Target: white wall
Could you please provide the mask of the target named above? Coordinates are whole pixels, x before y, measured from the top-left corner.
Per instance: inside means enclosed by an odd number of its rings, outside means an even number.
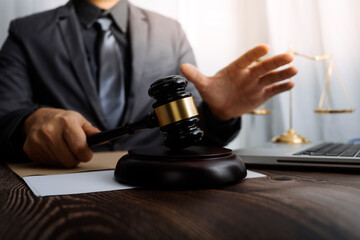
[[[7,35],[8,27],[11,20],[15,18],[31,14],[37,12],[53,8],[58,6],[67,2],[66,0],[0,0],[0,42],[1,46]]]
[[[187,0],[155,0],[151,1],[145,0],[130,0],[134,4],[149,9],[178,20],[182,25],[194,50],[199,67],[205,74],[214,74],[216,71],[225,66],[231,61],[237,58],[243,50],[244,43],[243,39],[241,23],[241,15],[238,10],[243,8],[241,6],[245,1],[231,0],[226,0],[221,2],[214,0],[199,0],[195,1]]]

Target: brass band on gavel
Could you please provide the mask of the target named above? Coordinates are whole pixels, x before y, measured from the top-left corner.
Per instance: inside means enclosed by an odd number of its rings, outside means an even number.
[[[192,96],[184,98],[183,98],[160,106],[154,109],[155,112],[158,119],[159,125],[160,127],[189,118],[199,115],[195,102]]]

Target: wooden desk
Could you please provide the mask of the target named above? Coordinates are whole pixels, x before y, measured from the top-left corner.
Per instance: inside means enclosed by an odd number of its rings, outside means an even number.
[[[4,165],[0,163],[0,239],[151,239],[345,239],[360,239],[360,173],[349,173],[303,172],[279,170],[256,170],[261,173],[268,174],[268,178],[249,179],[237,185],[219,189],[188,191],[129,190],[88,194],[39,198],[34,196],[26,185]]]

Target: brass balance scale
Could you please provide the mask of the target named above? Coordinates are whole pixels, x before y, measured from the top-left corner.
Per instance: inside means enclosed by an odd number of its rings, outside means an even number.
[[[321,61],[330,60],[327,66],[327,70],[323,87],[320,99],[318,104],[318,108],[314,110],[315,113],[320,114],[328,114],[351,113],[355,111],[355,110],[349,96],[346,91],[342,81],[337,73],[334,65],[332,60],[333,54],[326,54],[315,56],[311,56],[296,52],[290,47],[288,52],[295,56],[298,56],[315,61]],[[290,129],[285,132],[279,136],[274,137],[271,141],[277,143],[309,143],[310,140],[298,134],[293,128],[293,123],[292,114],[293,110],[292,89],[289,92],[289,113]],[[347,100],[349,105],[349,109],[335,109],[330,107],[330,100],[331,78],[334,71],[336,77]],[[258,108],[248,113],[250,114],[259,115],[263,115],[270,114],[272,111],[265,109],[263,105]]]

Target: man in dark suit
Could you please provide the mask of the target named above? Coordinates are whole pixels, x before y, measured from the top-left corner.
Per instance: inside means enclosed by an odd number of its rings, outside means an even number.
[[[164,76],[181,73],[193,83],[187,88],[193,95],[198,106],[207,144],[224,145],[235,136],[240,127],[239,116],[257,107],[273,96],[294,87],[292,82],[280,82],[296,74],[296,69],[292,67],[277,71],[275,69],[292,61],[292,56],[285,54],[274,56],[254,65],[252,63],[267,53],[269,49],[266,45],[260,45],[249,51],[212,77],[205,76],[197,70],[192,50],[179,24],[175,21],[146,10],[136,7],[124,0],[71,0],[68,4],[53,10],[16,20],[11,23],[8,37],[0,52],[0,141],[1,152],[10,155],[23,151],[33,161],[70,167],[90,160],[93,152],[86,143],[86,137],[102,130],[113,128],[109,115],[102,103],[107,101],[101,98],[102,64],[99,50],[99,18],[105,18],[111,22],[111,33],[116,41],[115,47],[119,50],[119,78],[123,83],[118,97],[126,99],[119,103],[123,110],[115,120],[116,126],[135,120],[152,110],[152,101],[147,94],[148,88],[153,81]],[[109,150],[129,149],[138,146],[154,146],[163,143],[159,131],[155,129],[122,138],[104,146]]]

